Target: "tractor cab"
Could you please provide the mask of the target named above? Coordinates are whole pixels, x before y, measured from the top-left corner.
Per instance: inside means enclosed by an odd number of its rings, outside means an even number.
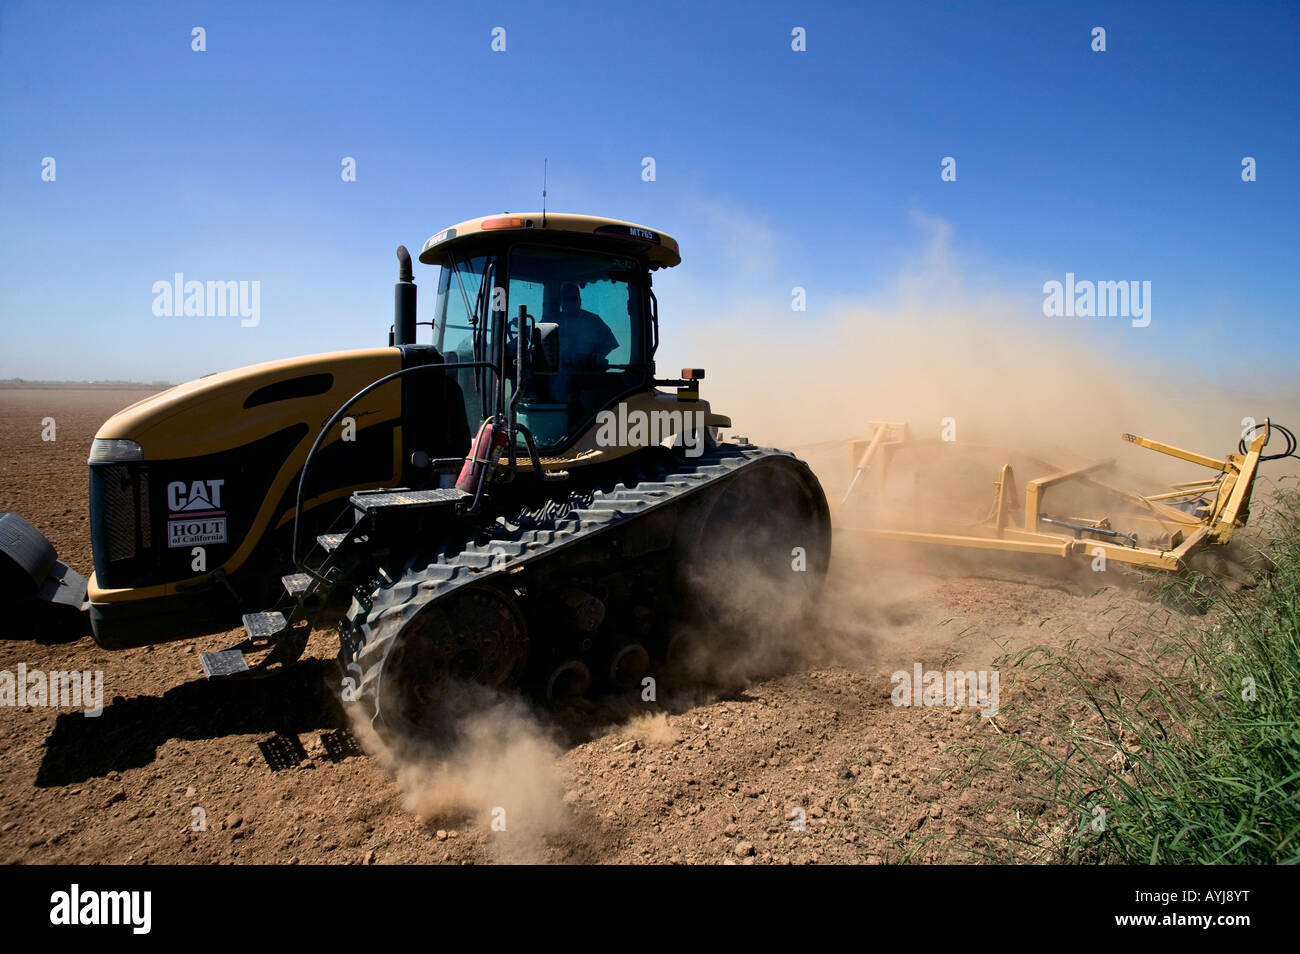
[[[522,309],[529,328],[540,328],[558,344],[558,361],[547,373],[532,375],[516,406],[517,420],[530,431],[539,451],[556,451],[580,436],[599,412],[625,396],[654,386],[654,353],[658,343],[656,302],[651,287],[651,271],[680,263],[677,242],[669,236],[629,223],[589,216],[540,213],[479,218],[434,234],[424,245],[419,261],[441,266],[434,317],[434,343],[447,362],[471,364],[501,360],[500,367],[508,367],[516,354],[518,319]],[[499,400],[513,401],[514,375],[499,376],[483,365],[455,371],[470,431],[494,412]]]

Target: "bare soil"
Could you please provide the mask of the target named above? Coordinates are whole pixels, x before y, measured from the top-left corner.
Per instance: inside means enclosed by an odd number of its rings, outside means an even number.
[[[976,861],[988,833],[1010,826],[1009,778],[969,773],[964,748],[982,733],[1002,731],[971,707],[904,707],[892,705],[890,673],[921,663],[926,669],[986,669],[1005,648],[1044,642],[1123,640],[1123,608],[1154,612],[1124,575],[1023,558],[870,548],[846,534],[837,536],[833,571],[818,614],[806,632],[788,633],[787,653],[727,688],[678,687],[649,704],[634,693],[556,712],[535,710],[521,701],[504,702],[496,735],[489,724],[443,764],[412,765],[349,752],[331,632],[314,633],[305,662],[274,678],[245,685],[204,681],[196,654],[236,643],[234,632],[119,652],[100,650],[88,636],[58,643],[41,632],[6,632],[0,642],[0,670],[102,670],[105,709],[99,717],[46,707],[0,709],[0,860],[23,863],[476,863],[506,861],[601,863],[863,863]],[[67,563],[89,575],[86,458],[91,438],[103,419],[145,392],[0,390],[0,510],[18,511],[47,534]],[[303,746],[282,770],[272,770],[261,745],[275,739]],[[42,441],[42,418],[56,419],[56,441]],[[1003,679],[1002,705],[1022,689]]]

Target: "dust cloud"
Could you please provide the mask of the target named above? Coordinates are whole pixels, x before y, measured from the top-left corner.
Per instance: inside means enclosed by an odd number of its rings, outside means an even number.
[[[891,466],[889,486],[869,484],[871,526],[969,533],[990,515],[1001,464],[1012,463],[1020,501],[1026,479],[1113,457],[1116,468],[1101,475],[1111,485],[1149,494],[1172,482],[1207,478],[1210,470],[1125,443],[1120,436],[1130,432],[1218,458],[1235,452],[1248,417],[1300,427],[1300,392],[1262,342],[1242,341],[1231,356],[1213,339],[1197,352],[1175,315],[1155,313],[1154,328],[1133,328],[1125,318],[1046,318],[1032,281],[1028,293],[966,281],[951,261],[947,226],[934,223],[931,245],[881,296],[798,314],[786,302],[737,297],[724,309],[691,317],[689,362],[709,369],[703,396],[754,443],[791,450],[813,467],[826,492],[836,528],[830,578],[805,625],[792,628],[753,614],[744,617],[745,652],[706,630],[686,641],[686,669],[699,678],[727,685],[833,662],[862,663],[896,650],[918,651],[926,626],[908,625],[933,607],[939,582],[993,565],[1053,578],[1083,594],[1096,587],[1069,561],[914,545],[889,545],[843,532],[838,504],[853,474],[849,439],[866,439],[871,421],[903,422],[930,447],[901,452]],[[738,566],[718,567],[708,588],[737,609],[769,597],[768,582]],[[1255,495],[1264,496],[1277,478],[1300,472],[1294,460],[1262,463]],[[1047,498],[1063,509],[1071,492],[1062,486]],[[1268,450],[1278,451],[1284,442],[1276,436]],[[1063,516],[1096,511],[1061,509]]]
[[[1300,391],[1291,368],[1262,341],[1209,337],[1181,323],[1177,315],[1156,311],[1151,328],[1135,328],[1124,318],[1047,318],[1033,278],[1015,290],[970,281],[958,270],[949,251],[951,227],[934,220],[922,220],[931,233],[928,247],[880,295],[796,313],[785,301],[734,298],[724,312],[690,317],[689,350],[693,363],[709,368],[703,396],[734,421],[733,431],[761,444],[817,453],[819,476],[839,483],[849,463],[838,442],[867,436],[871,420],[908,422],[917,437],[939,438],[946,418],[958,443],[1006,445],[1063,466],[1114,457],[1120,467],[1161,482],[1201,478],[1209,472],[1122,442],[1121,433],[1138,434],[1218,458],[1236,450],[1245,417],[1272,418],[1300,428]]]
[[[453,830],[468,821],[485,832],[487,848],[493,860],[503,863],[535,863],[545,859],[546,840],[565,831],[571,822],[563,801],[561,750],[551,731],[540,721],[521,696],[466,686],[448,692],[440,704],[445,723],[435,744],[417,746],[386,742],[353,710],[352,730],[363,746],[396,781],[405,809],[429,826]]]
[[[643,713],[631,717],[619,729],[620,735],[626,740],[635,740],[650,748],[669,748],[679,739],[679,733],[668,721],[667,713],[663,712]]]

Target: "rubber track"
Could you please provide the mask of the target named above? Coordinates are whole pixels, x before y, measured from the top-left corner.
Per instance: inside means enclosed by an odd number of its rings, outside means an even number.
[[[488,583],[507,576],[510,572],[595,537],[663,507],[679,503],[761,461],[781,457],[808,466],[787,451],[744,445],[725,444],[696,458],[682,458],[678,467],[657,469],[659,479],[642,480],[629,487],[621,482],[608,492],[597,490],[588,508],[570,511],[547,526],[510,531],[495,527],[499,534],[484,542],[473,544],[454,556],[440,556],[438,561],[415,573],[405,575],[390,587],[380,587],[368,594],[369,607],[356,595],[339,626],[343,646],[338,659],[346,677],[349,663],[354,661],[361,670],[355,701],[368,713],[376,730],[384,729],[377,705],[379,683],[385,656],[404,624],[433,601],[448,598],[465,586]],[[348,658],[348,643],[360,647],[353,660]]]

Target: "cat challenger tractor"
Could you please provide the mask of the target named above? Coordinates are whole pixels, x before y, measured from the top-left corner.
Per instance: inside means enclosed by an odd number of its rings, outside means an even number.
[[[787,453],[718,437],[732,423],[698,396],[703,370],[657,379],[658,315],[651,274],[681,262],[677,242],[666,234],[615,219],[546,213],[481,217],[441,231],[427,241],[418,259],[441,268],[430,343],[417,343],[416,292],[409,253],[400,247],[394,323],[386,347],[275,361],[199,378],[124,409],[101,426],[90,452],[90,520],[94,561],[85,601],[96,641],[109,648],[217,631],[243,619],[245,638],[233,648],[200,656],[207,677],[247,678],[288,666],[302,655],[314,621],[337,620],[344,694],[385,735],[419,735],[428,730],[434,703],[447,680],[527,688],[550,700],[638,685],[648,669],[674,654],[673,637],[689,630],[696,641],[790,620],[816,597],[829,563],[830,525],[824,492],[807,466]],[[29,523],[6,514],[0,565],[34,601],[79,581]]]

